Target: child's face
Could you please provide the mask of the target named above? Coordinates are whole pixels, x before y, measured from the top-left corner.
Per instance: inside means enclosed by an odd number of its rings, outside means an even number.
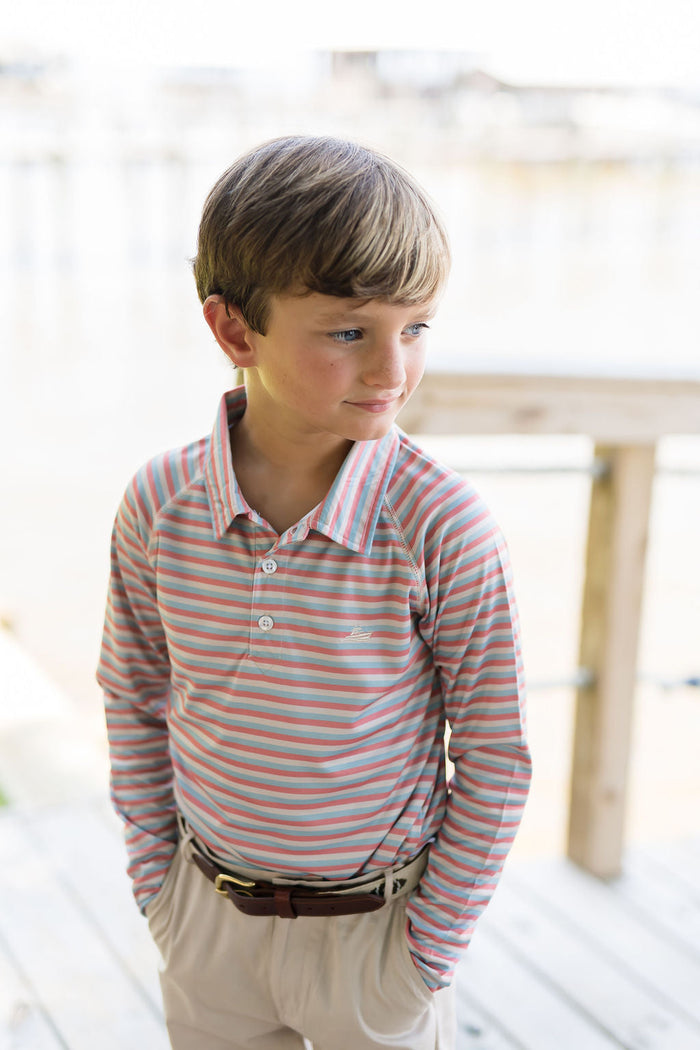
[[[270,422],[291,428],[290,437],[327,435],[347,441],[379,439],[387,433],[400,410],[416,388],[425,368],[428,323],[434,315],[436,305],[430,302],[404,306],[379,300],[354,300],[314,293],[304,296],[273,296],[265,336],[248,331],[248,340],[254,351],[254,366],[248,379],[250,412],[268,413]]]

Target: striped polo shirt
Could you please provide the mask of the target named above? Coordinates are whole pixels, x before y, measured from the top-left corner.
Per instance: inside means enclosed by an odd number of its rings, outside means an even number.
[[[430,987],[447,984],[476,920],[490,899],[521,817],[531,775],[524,725],[524,695],[518,624],[507,554],[501,534],[481,499],[461,477],[433,460],[395,426],[381,441],[355,442],[325,499],[281,536],[245,502],[236,480],[228,432],[245,411],[245,389],[240,387],[223,396],[212,436],[149,460],[131,481],[119,509],[112,537],[110,583],[98,679],[105,693],[114,805],[125,823],[130,873],[141,909],[156,895],[175,850],[177,807],[201,841],[231,868],[239,864],[307,878],[346,878],[401,864],[432,842],[428,868],[408,907],[410,949]],[[451,728],[449,754],[456,770],[449,786],[445,783],[445,719]]]

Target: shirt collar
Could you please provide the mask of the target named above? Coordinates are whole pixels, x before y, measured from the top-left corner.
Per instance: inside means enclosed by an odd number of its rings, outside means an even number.
[[[398,429],[393,428],[384,438],[373,441],[359,441],[354,443],[327,496],[308,517],[308,525],[342,545],[359,553],[366,554],[370,551],[382,505],[399,449]]]
[[[241,514],[249,514],[250,510],[239,488],[233,469],[229,432],[230,428],[242,417],[246,406],[245,387],[238,387],[226,393],[221,399],[203,472],[211,511],[214,533],[217,539],[221,539],[229,528],[235,517]]]
[[[296,538],[302,540],[312,528],[349,549],[365,554],[370,551],[382,504],[398,453],[399,443],[398,431],[394,426],[385,437],[377,441],[354,442],[326,498],[304,519],[305,527],[297,531]],[[245,387],[238,387],[224,394],[220,402],[204,470],[205,483],[211,510],[214,535],[220,540],[238,515],[250,515],[251,511],[238,485],[232,463],[229,430],[242,416],[246,406]]]

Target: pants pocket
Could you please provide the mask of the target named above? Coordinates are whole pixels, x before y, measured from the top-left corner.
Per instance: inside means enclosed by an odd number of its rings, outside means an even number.
[[[169,928],[175,889],[180,869],[183,862],[182,852],[179,847],[175,853],[159,891],[146,907],[146,916],[151,934],[158,947],[162,949],[163,942]]]
[[[414,990],[419,997],[426,1000],[432,999],[434,993],[428,986],[422,976],[411,955],[406,934],[404,929],[402,938],[401,951],[404,972],[408,983]]]
[[[322,920],[327,924],[322,951],[313,962],[317,982],[306,991],[305,1016],[310,1024],[305,1032],[321,1050],[334,1046],[351,1047],[355,1050],[373,1050],[380,1047],[409,1048],[413,1050],[436,1050],[436,1021],[431,993],[411,959],[405,932],[406,923],[405,902],[400,898],[376,912]]]
[[[408,989],[412,991],[421,1002],[430,1002],[433,996],[433,992],[426,984],[411,955],[406,932],[406,900],[399,900],[393,906],[396,912],[392,922],[391,935],[394,942],[396,965],[396,970],[403,980]]]

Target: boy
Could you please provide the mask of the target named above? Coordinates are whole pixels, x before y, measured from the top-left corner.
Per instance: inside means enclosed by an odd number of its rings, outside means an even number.
[[[529,783],[518,628],[505,545],[486,508],[468,484],[424,454],[393,422],[424,372],[426,334],[450,265],[445,233],[428,199],[408,175],[387,159],[354,144],[333,139],[294,137],[269,142],[240,159],[218,181],[205,203],[194,270],[207,324],[231,362],[245,373],[245,385],[224,395],[212,437],[153,459],[132,480],[117,515],[99,680],[105,693],[114,803],[124,823],[134,892],[164,959],[161,978],[169,1035],[175,1050],[279,1050],[313,1044],[314,1050],[428,1049],[454,1046],[452,974],[480,913],[489,901],[520,819]],[[448,718],[455,775],[446,788],[444,738]]]

